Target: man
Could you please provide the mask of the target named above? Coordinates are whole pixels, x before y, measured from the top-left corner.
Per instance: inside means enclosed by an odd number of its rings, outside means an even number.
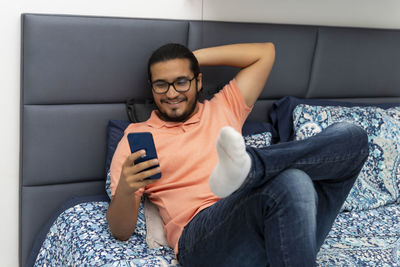
[[[130,124],[118,146],[111,164],[111,183],[112,199],[106,216],[112,233],[117,239],[128,240],[135,229],[139,204],[143,191],[157,205],[163,220],[168,241],[183,266],[313,266],[317,253],[359,172],[368,154],[366,133],[359,128],[345,123],[333,125],[320,134],[306,140],[275,145],[265,149],[246,148],[240,133],[243,124],[264,86],[274,63],[275,51],[273,43],[253,43],[228,45],[197,50],[192,53],[185,47],[175,44],[168,44],[155,51],[149,61],[148,68],[149,80],[158,110],[153,112],[148,122]],[[241,68],[234,79],[210,100],[203,103],[198,103],[198,94],[202,88],[202,75],[199,70],[199,65],[226,65]],[[131,132],[144,132],[153,133],[158,159],[134,165],[134,161],[146,153],[141,151],[131,154],[126,135]],[[159,172],[163,175],[159,180],[145,179]],[[160,164],[159,168],[145,169]]]

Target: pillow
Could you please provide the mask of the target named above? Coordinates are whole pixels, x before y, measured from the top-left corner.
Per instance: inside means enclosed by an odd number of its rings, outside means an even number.
[[[277,131],[277,138],[282,142],[286,142],[290,140],[293,140],[294,136],[293,126],[292,119],[292,113],[295,107],[300,104],[304,104],[316,106],[340,106],[344,107],[363,106],[374,106],[386,109],[393,107],[400,106],[400,103],[380,103],[376,104],[370,103],[359,103],[336,101],[329,100],[309,99],[296,98],[294,97],[288,96],[282,98],[274,103],[269,113],[270,118],[273,126]]]
[[[305,139],[318,133],[330,125],[336,122],[345,121],[355,124],[365,129],[368,134],[369,146],[370,151],[369,156],[341,210],[355,211],[372,209],[389,204],[394,203],[399,199],[400,189],[400,107],[385,109],[374,107],[363,107],[313,106],[301,104],[293,110],[293,124],[296,140]]]
[[[278,136],[276,131],[272,125],[272,124],[265,122],[249,121],[245,121],[245,122],[242,128],[242,135],[246,137],[254,136],[252,137],[254,138],[256,134],[267,134],[268,136],[269,137],[265,136],[265,138],[268,138],[268,145],[274,143],[278,140]],[[251,142],[248,145],[252,146]],[[249,141],[250,142],[249,138],[247,138]]]
[[[119,142],[123,136],[125,129],[127,128],[130,123],[129,121],[121,120],[110,120],[107,127],[107,142],[106,163],[106,169],[107,171],[110,167],[112,158],[115,152],[117,146]]]
[[[263,148],[271,145],[272,135],[270,132],[264,132],[260,133],[257,133],[252,135],[248,135],[244,136],[245,144],[248,146],[256,148]]]
[[[159,214],[158,208],[146,198],[144,204],[146,223],[146,231],[147,229],[146,242],[150,248],[155,248],[161,246],[168,246],[168,242],[164,233],[164,229],[162,220]],[[123,137],[125,128],[131,123],[129,121],[111,120],[108,125],[108,132],[106,164],[106,182],[105,189],[110,199],[111,197],[110,183],[111,179],[109,169],[113,155],[120,140]],[[272,126],[268,123],[250,122],[246,122],[243,127],[242,132],[247,134],[244,137],[246,145],[260,148],[261,147],[265,147],[270,145],[272,140],[272,134],[268,130],[272,131]]]
[[[110,180],[111,182],[109,170],[110,168],[112,158],[115,152],[117,146],[124,134],[124,131],[130,123],[129,121],[119,120],[110,120],[107,127],[107,141],[106,162],[105,166],[106,174],[106,182],[105,187],[107,194],[111,200]]]

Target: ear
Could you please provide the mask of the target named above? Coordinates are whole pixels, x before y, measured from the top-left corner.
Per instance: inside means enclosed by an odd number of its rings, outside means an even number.
[[[199,74],[196,80],[197,80],[197,87],[196,87],[198,92],[199,92],[203,89],[202,86],[202,73],[199,73]]]

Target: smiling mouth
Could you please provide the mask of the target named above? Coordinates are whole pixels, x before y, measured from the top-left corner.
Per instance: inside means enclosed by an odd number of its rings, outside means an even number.
[[[185,101],[185,99],[179,99],[175,100],[165,100],[161,102],[171,105],[173,105],[181,103]]]

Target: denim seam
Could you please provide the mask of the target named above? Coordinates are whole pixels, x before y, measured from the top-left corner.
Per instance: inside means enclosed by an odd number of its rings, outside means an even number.
[[[287,253],[287,249],[283,241],[286,237],[283,229],[285,228],[284,226],[284,222],[281,218],[281,215],[278,216],[279,224],[280,245],[282,256],[283,256],[283,260],[285,264],[285,266],[290,266],[290,264],[288,261],[290,257],[289,256]]]
[[[367,154],[365,150],[362,150],[358,153],[352,153],[350,154],[337,156],[333,157],[329,157],[320,159],[321,158],[316,158],[308,159],[309,162],[310,160],[313,164],[318,163],[323,163],[321,162],[329,163],[333,163],[348,160],[355,158],[361,156],[359,155]],[[298,161],[302,162],[302,158]]]
[[[195,245],[189,249],[186,248],[185,251],[190,253],[193,252],[194,248],[197,247],[197,244],[207,239],[215,230],[216,229],[220,227],[229,219],[230,219],[232,213],[236,212],[242,205],[245,201],[250,200],[258,196],[257,194],[252,194],[254,195],[250,195],[243,199],[236,205],[234,209],[231,210],[228,214],[223,220],[219,221],[219,223],[214,226],[213,230],[209,231],[206,235],[202,236],[201,238],[197,240]],[[276,203],[275,199],[272,199],[275,204],[277,204]],[[263,195],[263,193],[260,194]]]
[[[282,229],[286,228],[282,226],[284,226],[284,222],[282,219],[281,214],[279,214],[278,219],[279,228],[280,244],[279,244],[282,254],[284,263],[285,262],[286,267],[288,264],[287,259],[289,259],[289,255],[287,254],[287,250],[283,241],[282,243],[282,240],[284,240],[285,236],[284,230]],[[279,207],[281,207],[279,203],[277,202],[276,197],[273,193],[271,193],[263,192],[260,194],[266,196],[269,198],[273,201],[273,203]],[[265,223],[264,226],[265,228]]]
[[[328,158],[322,158],[324,159],[317,158],[310,160],[311,159],[304,160],[300,160],[294,163],[293,162],[293,166],[302,165],[310,165],[322,163],[336,163],[346,161],[354,158],[365,153],[365,151],[361,151],[360,153],[354,154],[349,154],[345,156],[336,157]],[[291,166],[281,165],[275,165],[274,168],[268,170],[268,172],[274,172],[282,170],[284,168],[288,168]]]
[[[285,265],[286,266],[290,266],[290,262],[287,260],[290,258],[287,252],[288,250],[285,245],[283,241],[286,238],[284,228],[284,220],[282,220],[282,217],[280,213],[278,217],[278,218],[280,242],[280,247]],[[261,195],[267,196],[269,198],[274,202],[274,204],[281,208],[281,206],[277,200],[276,201],[276,196],[272,193],[262,192]]]

